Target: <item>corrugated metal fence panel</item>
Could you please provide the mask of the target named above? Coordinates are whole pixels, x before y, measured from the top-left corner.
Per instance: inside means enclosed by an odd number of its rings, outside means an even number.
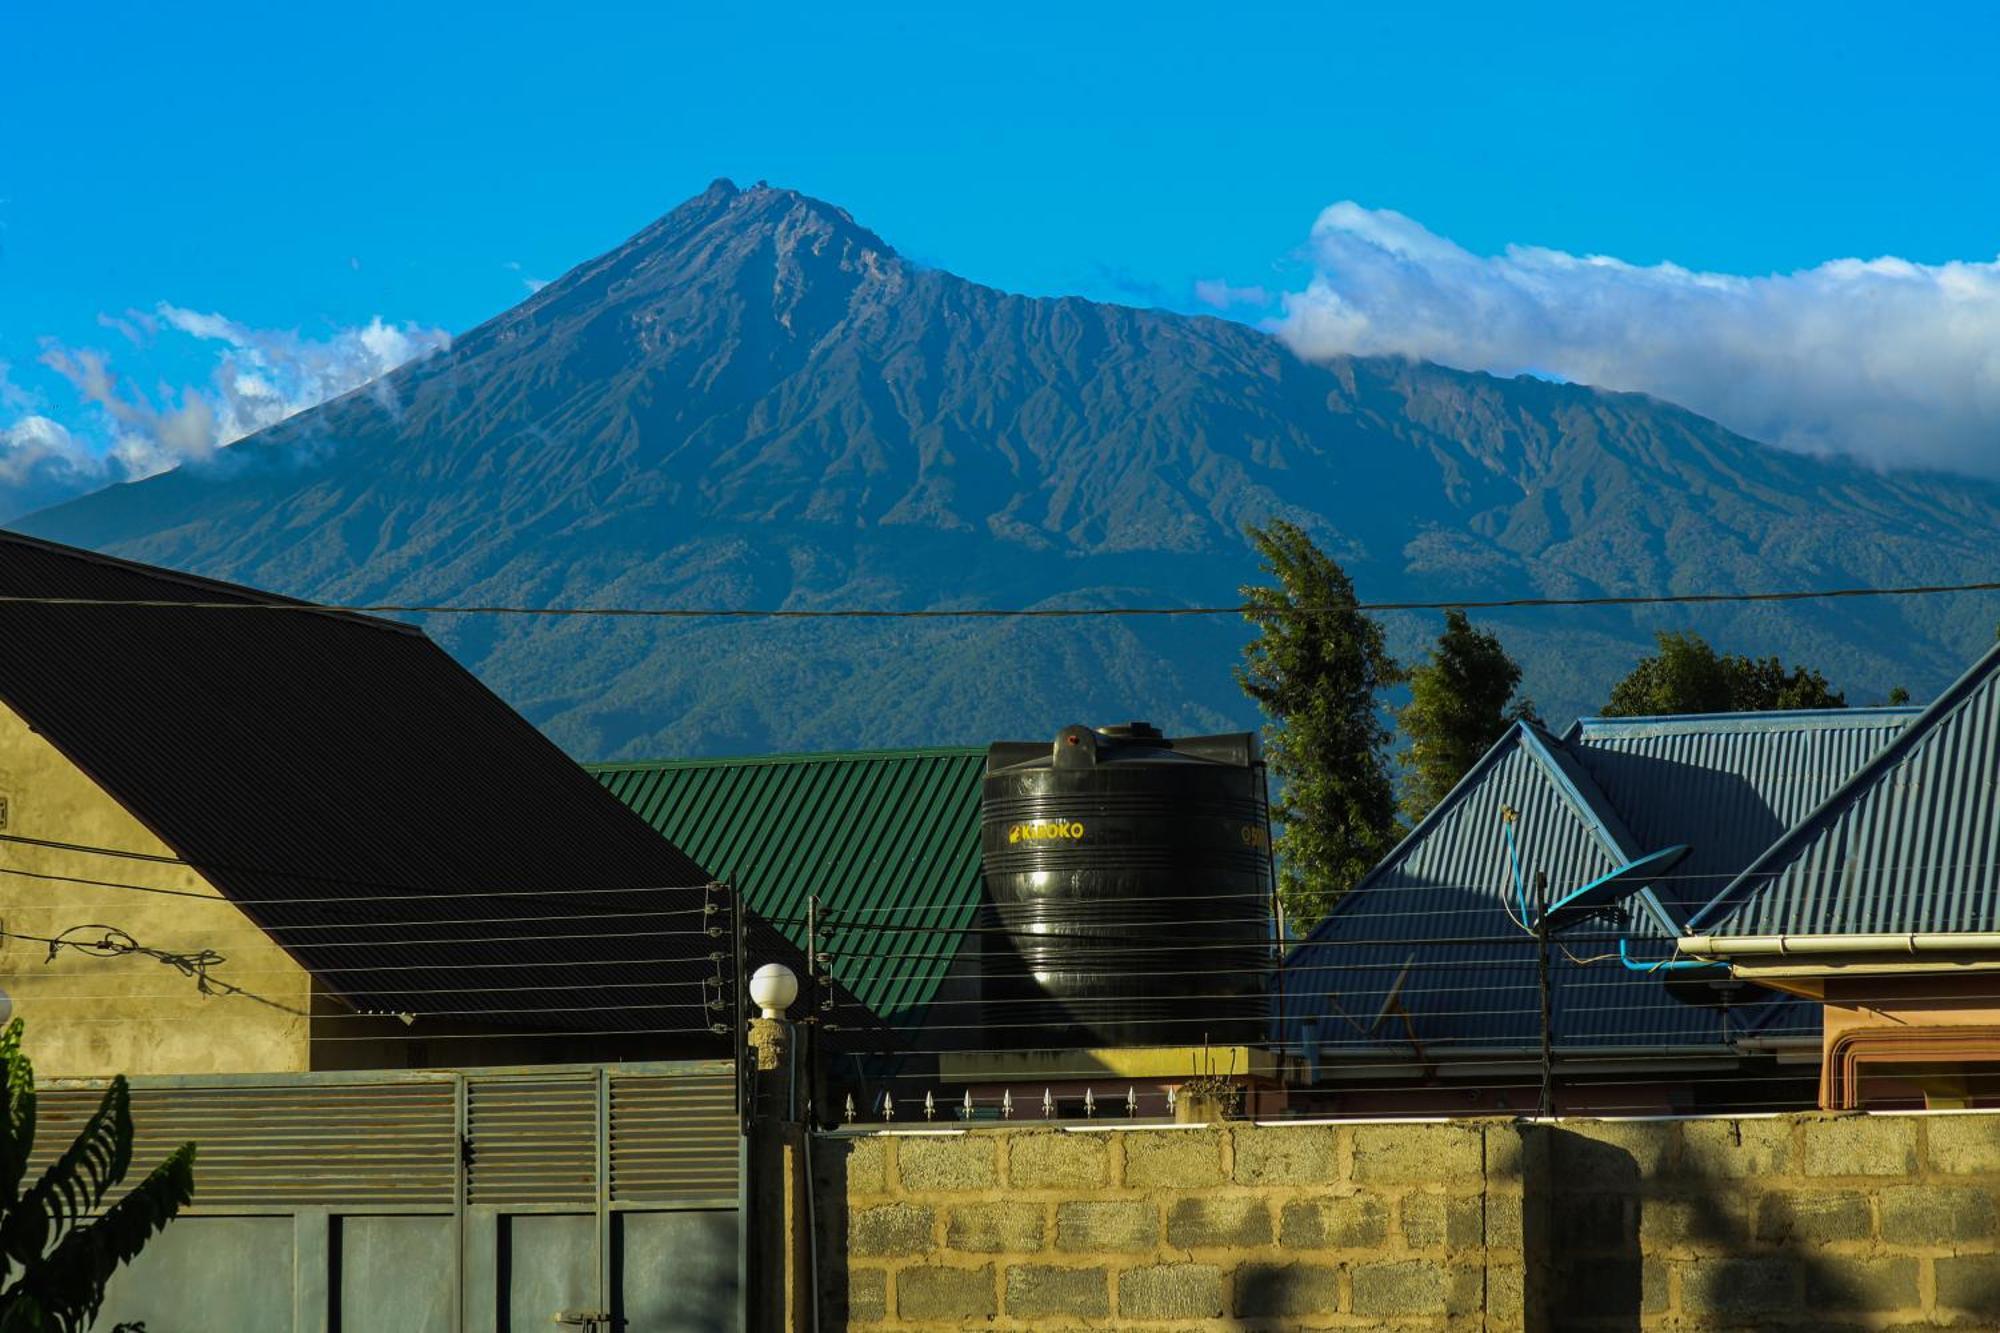
[[[597,1081],[593,1073],[563,1075],[474,1077],[467,1080],[467,1135],[470,1143],[466,1198],[469,1203],[595,1203],[596,1193],[598,1122]]]
[[[439,1080],[401,1083],[284,1086],[135,1087],[130,1095],[135,1132],[133,1180],[186,1140],[198,1144],[196,1209],[254,1206],[452,1206],[456,1184],[457,1143],[454,1083]],[[31,1170],[43,1170],[79,1133],[103,1096],[102,1088],[49,1090],[38,1094],[37,1146]]]
[[[610,1080],[610,1196],[613,1202],[675,1202],[734,1198],[739,1186],[738,1125],[734,1076],[726,1070],[714,1074],[682,1077],[612,1076]]]

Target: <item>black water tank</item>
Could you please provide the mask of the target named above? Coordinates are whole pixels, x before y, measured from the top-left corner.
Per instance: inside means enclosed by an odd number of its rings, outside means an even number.
[[[1147,1046],[1251,1043],[1263,1039],[1272,940],[1270,839],[1265,768],[1255,733],[1168,739],[1146,723],[1100,728],[1072,725],[1047,742],[1001,742],[989,747],[982,789],[982,847],[985,882],[1001,932],[988,952],[986,1024],[994,1048],[1046,1045]]]

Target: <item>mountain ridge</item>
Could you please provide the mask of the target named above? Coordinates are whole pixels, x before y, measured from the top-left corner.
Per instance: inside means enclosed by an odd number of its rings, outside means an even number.
[[[94,494],[16,522],[34,534],[324,600],[821,607],[1230,602],[1255,571],[1241,529],[1279,515],[1298,521],[1341,558],[1372,601],[1747,590],[1797,584],[1947,582],[1990,576],[2000,492],[1980,482],[1881,473],[1777,451],[1649,397],[1381,359],[1302,362],[1271,335],[1227,320],[1008,293],[909,262],[843,210],[791,191],[721,182],[425,359],[232,446],[214,463]],[[507,625],[434,619],[426,628],[580,757],[976,740],[1048,732],[1068,720],[1148,714],[1172,726],[1247,726],[1255,716],[1230,683],[1241,623]],[[1952,597],[1919,604],[1493,617],[1553,717],[1589,707],[1658,626],[1691,622],[1731,649],[1795,655],[1859,692],[1939,686],[1991,631],[1992,604]],[[1392,617],[1392,638],[1406,655],[1434,625]]]

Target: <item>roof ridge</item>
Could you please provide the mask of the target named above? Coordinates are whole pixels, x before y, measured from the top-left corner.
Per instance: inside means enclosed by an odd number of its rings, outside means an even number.
[[[1996,642],[1912,721],[1818,805],[1785,831],[1709,901],[1688,917],[1687,929],[1693,933],[1706,921],[1762,886],[1752,881],[1773,876],[1772,863],[1792,856],[1800,845],[1819,835],[1819,821],[1858,798],[1952,717],[1987,679],[2000,669],[2000,642]]]
[[[181,585],[238,599],[248,604],[296,607],[398,633],[422,635],[422,630],[411,623],[334,607],[248,585],[234,583],[73,546],[6,528],[0,528],[0,544],[14,543],[65,558],[111,567],[166,583]]]
[[[757,755],[690,757],[667,759],[592,762],[581,765],[592,774],[645,771],[669,771],[681,769],[853,762],[887,759],[963,757],[983,756],[988,751],[986,746],[932,746],[860,750],[785,752]]]

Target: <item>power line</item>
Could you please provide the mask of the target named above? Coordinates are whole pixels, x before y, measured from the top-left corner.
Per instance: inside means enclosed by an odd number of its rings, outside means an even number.
[[[58,607],[239,611],[252,610],[381,615],[396,614],[430,615],[684,619],[871,619],[904,620],[945,619],[1144,617],[1188,617],[1359,610],[1365,612],[1527,609],[1758,603],[1989,592],[2000,591],[2000,580],[1962,583],[1718,593],[1637,594],[1594,596],[1363,602],[1348,607],[1232,605],[990,608],[779,608],[463,605],[410,603],[326,603],[250,600],[224,601],[63,597],[0,594],[0,604]]]

